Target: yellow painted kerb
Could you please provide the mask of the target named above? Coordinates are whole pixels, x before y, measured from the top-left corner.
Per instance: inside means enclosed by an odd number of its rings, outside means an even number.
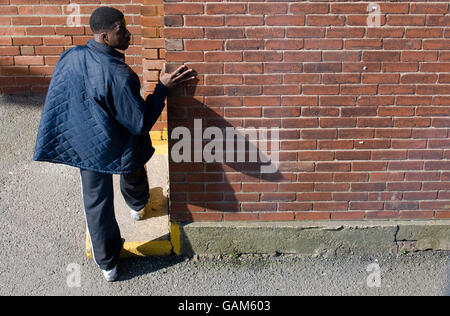
[[[173,249],[173,252],[177,255],[179,255],[181,251],[181,243],[180,232],[180,228],[178,223],[172,222],[171,225],[171,241]]]
[[[163,256],[172,254],[172,252],[178,256],[181,252],[180,228],[178,223],[170,223],[170,240],[164,241],[133,242],[133,241],[124,243],[122,251],[120,255],[121,258],[125,258],[135,256],[140,256],[144,257],[149,256]],[[90,240],[89,235],[86,228],[86,255],[89,259],[93,259],[91,248]]]

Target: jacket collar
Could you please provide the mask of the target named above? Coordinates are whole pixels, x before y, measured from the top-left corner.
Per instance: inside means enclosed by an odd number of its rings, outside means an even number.
[[[95,41],[94,39],[90,39],[87,44],[88,47],[95,50],[111,56],[123,62],[124,62],[126,56],[115,49],[106,45],[104,45]]]

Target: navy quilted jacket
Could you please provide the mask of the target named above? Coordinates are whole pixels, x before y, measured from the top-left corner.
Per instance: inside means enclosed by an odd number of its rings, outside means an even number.
[[[115,174],[130,173],[145,165],[155,151],[151,143],[149,132],[159,117],[165,105],[168,89],[159,81],[153,93],[144,100],[140,94],[141,85],[138,77],[134,71],[124,63],[124,55],[114,49],[91,40],[84,46],[77,46],[62,53],[55,68],[46,98],[38,132],[34,156],[34,161],[45,161],[64,164],[92,171]]]

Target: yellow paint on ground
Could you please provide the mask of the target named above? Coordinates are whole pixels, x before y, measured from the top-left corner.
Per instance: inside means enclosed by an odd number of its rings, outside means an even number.
[[[172,254],[172,245],[170,241],[151,241],[149,242],[125,242],[120,257],[124,258],[136,256],[164,256]]]
[[[176,254],[180,254],[180,232],[178,224],[174,223],[171,223],[171,241],[159,241],[137,242],[131,241],[129,242],[125,241],[120,257],[125,258],[132,256],[159,256],[170,255],[172,251]],[[168,134],[167,129],[163,131],[154,131],[150,132],[150,135],[155,152],[156,155],[161,154],[168,154]],[[86,255],[89,259],[93,259],[90,242],[90,239],[88,231],[86,226]]]
[[[179,226],[175,223],[171,223],[171,240],[163,241],[158,240],[145,242],[125,242],[122,250],[120,256],[122,258],[126,258],[136,256],[146,257],[149,256],[164,256],[172,254],[172,250],[176,255],[180,254],[180,239]],[[86,255],[88,259],[93,259],[90,242],[89,234],[86,232]]]
[[[168,154],[168,134],[167,130],[163,130],[165,131],[152,131],[151,130],[150,135],[152,142],[152,144],[155,149],[155,154],[157,155]]]
[[[179,256],[180,252],[180,232],[179,227],[177,223],[171,223],[170,228],[170,240],[157,240],[144,242],[126,241],[123,246],[120,256],[122,258],[126,258],[134,256],[139,256],[143,257],[152,256],[164,256],[172,254],[172,252]],[[86,255],[88,259],[93,259],[91,247],[90,238],[88,231],[86,226]]]
[[[92,259],[93,259],[92,250],[91,252],[90,238],[87,227],[86,225],[86,254],[87,258]]]
[[[120,258],[126,258],[138,256],[142,257],[153,256],[162,256],[171,255],[173,247],[171,241],[150,241],[148,242],[125,242],[122,250],[120,254]],[[92,253],[89,240],[89,235],[87,234],[86,243],[86,255],[88,259],[93,259]]]
[[[152,141],[156,141],[160,140],[165,141],[163,140],[167,141],[168,139],[168,133],[167,129],[162,130],[164,131],[152,131],[150,132],[150,136],[152,140]]]

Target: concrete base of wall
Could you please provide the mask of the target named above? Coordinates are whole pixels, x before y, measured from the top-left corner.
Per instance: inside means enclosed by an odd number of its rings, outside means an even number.
[[[181,253],[188,256],[197,255],[228,255],[248,253],[271,254],[282,253],[311,255],[316,256],[336,256],[352,254],[376,254],[406,252],[428,250],[450,250],[450,221],[444,220],[442,221],[398,221],[324,222],[199,222],[180,225]]]

